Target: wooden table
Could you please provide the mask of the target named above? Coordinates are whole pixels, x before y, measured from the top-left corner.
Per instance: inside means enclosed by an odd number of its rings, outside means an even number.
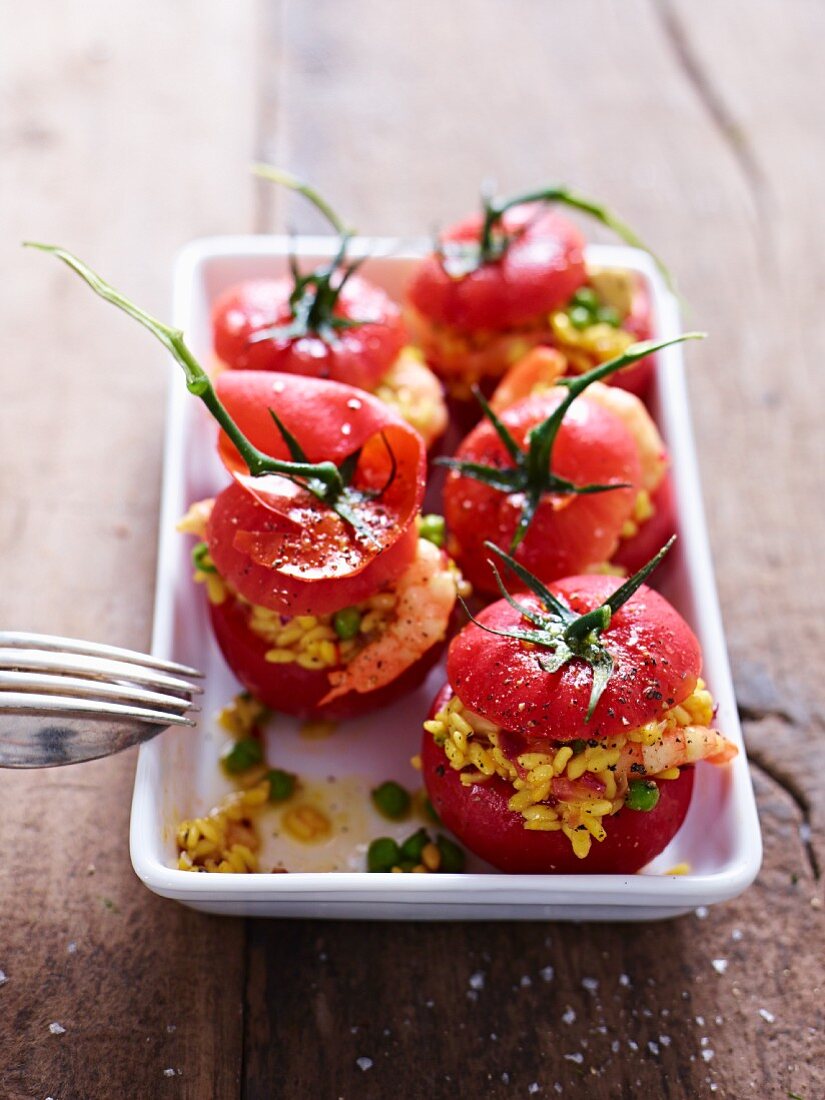
[[[202,916],[150,895],[132,875],[126,846],[134,754],[67,771],[0,775],[0,969],[0,1094],[4,1097],[484,1097],[820,1097],[823,1089],[822,902],[823,798],[816,799],[825,724],[825,587],[822,583],[825,227],[822,193],[824,7],[813,0],[657,0],[500,0],[219,3],[149,0],[140,5],[52,0],[48,10],[13,0],[4,3],[0,185],[2,215],[0,534],[3,572],[0,623],[146,648],[150,634],[165,376],[159,349],[50,261],[17,247],[28,236],[71,246],[151,310],[167,314],[172,253],[193,235],[318,225],[305,208],[249,178],[253,157],[287,165],[311,179],[366,232],[422,233],[471,207],[481,177],[495,175],[503,192],[559,177],[609,201],[669,259],[690,307],[688,322],[713,336],[690,354],[693,407],[721,595],[767,850],[758,883],[737,901],[672,922],[652,925],[396,925],[227,920]]]

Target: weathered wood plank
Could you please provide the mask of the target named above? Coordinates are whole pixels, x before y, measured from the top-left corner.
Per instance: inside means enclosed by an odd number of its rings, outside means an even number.
[[[797,376],[784,361],[804,343],[787,316],[811,318],[822,279],[820,249],[800,247],[800,210],[825,225],[814,199],[818,179],[805,160],[807,134],[823,122],[815,58],[800,45],[815,36],[823,15],[803,4],[779,18],[777,4],[717,3],[711,19],[688,4],[510,4],[456,2],[449,8],[428,0],[414,4],[287,5],[278,48],[287,63],[261,144],[318,184],[365,232],[422,233],[466,210],[482,177],[496,176],[503,191],[550,178],[566,179],[612,203],[670,260],[689,304],[688,323],[711,330],[713,339],[690,355],[694,412],[723,604],[750,738],[771,775],[754,772],[767,849],[764,871],[749,894],[708,914],[657,926],[460,926],[254,925],[250,930],[250,985],[246,1032],[246,1095],[264,1096],[275,1077],[296,1093],[375,1097],[414,1087],[429,1096],[578,1093],[584,1083],[592,1096],[814,1095],[823,1023],[814,977],[822,931],[821,892],[803,839],[818,781],[799,742],[821,726],[824,692],[815,674],[821,648],[823,591],[814,563],[823,523],[807,504],[822,494],[822,433],[812,431],[825,384],[808,365]],[[808,653],[775,643],[807,622]],[[290,218],[300,227],[314,225],[303,206],[289,203]],[[805,362],[813,362],[815,341],[805,342]],[[821,824],[814,814],[814,845],[821,843]]]
[[[109,309],[99,308],[51,260],[19,249],[23,237],[57,240],[74,248],[152,309],[168,312],[170,260],[175,250],[193,235],[251,227],[253,194],[246,177],[253,125],[252,13],[233,6],[151,2],[138,8],[55,2],[46,17],[25,4],[6,3],[0,72],[3,126],[0,135],[0,244],[5,268],[0,339],[3,433],[0,442],[0,539],[4,581],[0,606],[2,625],[86,636],[137,647],[148,646],[152,602],[164,389],[163,356]],[[128,861],[128,821],[134,754],[64,772],[1,775],[0,964],[8,979],[0,990],[0,1092],[5,1097],[236,1096],[241,1066],[243,925],[197,916],[149,894],[134,877]],[[66,1028],[65,1034],[51,1034],[52,1021]]]

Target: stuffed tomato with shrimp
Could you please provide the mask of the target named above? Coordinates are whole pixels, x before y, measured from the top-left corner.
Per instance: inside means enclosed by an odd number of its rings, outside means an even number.
[[[214,350],[221,368],[270,371],[334,380],[374,393],[416,428],[429,446],[443,433],[448,419],[441,384],[409,341],[401,310],[384,290],[355,272],[364,259],[349,260],[347,256],[351,233],[314,190],[277,169],[262,168],[265,176],[302,192],[324,213],[338,236],[337,254],[303,273],[293,258],[288,276],[248,279],[229,287],[213,304],[212,318]]]
[[[444,487],[444,513],[450,533],[450,549],[465,577],[480,591],[495,592],[494,578],[487,565],[487,541],[513,553],[517,560],[544,582],[568,575],[610,569],[621,544],[639,538],[643,526],[656,515],[653,497],[658,493],[667,469],[667,453],[653,421],[637,397],[600,384],[602,380],[661,347],[689,338],[689,333],[670,342],[633,344],[625,354],[574,379],[558,377],[563,366],[557,352],[537,348],[515,369],[516,377],[507,376],[489,404],[476,390],[485,416],[460,445],[454,457],[435,460],[450,469]],[[652,530],[667,535],[673,516],[663,509]],[[618,569],[619,573],[638,556],[632,548]]]
[[[444,552],[417,532],[427,464],[423,439],[408,423],[375,397],[334,381],[255,371],[224,372],[214,384],[185,343],[181,332],[149,316],[68,251],[51,246],[38,246],[60,258],[98,294],[127,313],[155,334],[183,368],[189,392],[200,398],[221,428],[217,450],[232,480],[215,498],[192,505],[180,528],[204,539],[194,550],[196,578],[206,583],[214,632],[230,667],[245,687],[270,708],[302,716],[346,717],[382,705],[418,682],[439,655],[456,599],[456,572]]]
[[[701,677],[701,651],[693,632],[670,604],[642,583],[668,547],[629,581],[593,575],[566,578],[546,587],[491,545],[490,550],[514,568],[525,590],[490,605],[452,641],[448,659],[448,682],[435,701],[425,728],[421,757],[427,793],[442,821],[470,849],[502,871],[518,873],[634,873],[663,851],[682,824],[690,803],[696,763],[726,764],[738,751],[713,725],[714,703]]]
[[[305,716],[346,717],[383,705],[419,683],[440,653],[456,598],[455,574],[445,553],[417,532],[424,486],[425,452],[419,434],[379,401],[346,385],[286,375],[234,372],[218,377],[215,391],[237,426],[256,448],[276,459],[299,456],[308,465],[327,463],[344,472],[348,497],[343,515],[303,487],[282,478],[253,478],[224,432],[218,447],[235,481],[208,506],[194,510],[205,541],[196,564],[196,577],[207,581],[212,625],[227,662],[249,692],[274,709]]]
[[[568,374],[579,374],[622,353],[633,343],[651,335],[651,302],[643,279],[628,269],[589,266],[585,259],[585,240],[577,227],[554,208],[560,204],[582,211],[612,229],[627,243],[644,247],[635,233],[601,205],[563,188],[554,187],[503,199],[484,197],[481,211],[444,231],[434,252],[420,263],[408,288],[407,321],[416,343],[453,398],[467,401],[475,384],[487,393],[510,366],[536,345],[554,345],[564,354]],[[612,382],[643,395],[650,381],[651,359],[629,364]]]

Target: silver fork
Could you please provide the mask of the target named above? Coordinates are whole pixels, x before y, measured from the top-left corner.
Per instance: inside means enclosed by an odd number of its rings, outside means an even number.
[[[194,697],[203,689],[190,679],[202,676],[197,670],[130,650],[50,635],[0,631],[0,768],[35,768],[72,764],[116,753],[149,739],[170,726],[193,726]]]

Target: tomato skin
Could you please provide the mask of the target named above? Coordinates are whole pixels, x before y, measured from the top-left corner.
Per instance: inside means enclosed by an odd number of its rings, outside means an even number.
[[[647,813],[625,808],[606,820],[606,839],[592,844],[589,854],[582,860],[576,856],[568,839],[562,831],[546,832],[526,830],[521,814],[509,809],[507,804],[514,791],[501,777],[494,776],[483,783],[464,787],[457,771],[450,766],[442,749],[435,744],[431,734],[424,732],[421,753],[423,778],[430,801],[443,823],[466,847],[501,871],[517,874],[632,874],[641,869],[665,848],[681,826],[689,808],[694,780],[694,768],[683,768],[678,779],[659,782],[660,799],[655,808]],[[451,691],[447,685],[436,699],[430,717],[450,699]]]
[[[343,319],[368,322],[337,331],[337,344],[333,347],[319,337],[310,335],[295,339],[274,339],[250,344],[249,337],[265,328],[288,325],[292,319],[289,299],[294,284],[291,277],[249,280],[231,287],[218,298],[213,308],[212,317],[215,351],[220,360],[233,370],[262,370],[331,379],[371,391],[394,362],[407,339],[400,308],[382,289],[356,275],[349,279],[340,293],[334,315]]]
[[[544,497],[530,528],[514,556],[544,582],[584,571],[591,566],[609,560],[616,547],[622,525],[631,514],[642,477],[637,444],[619,417],[583,396],[575,401],[562,422],[553,451],[552,472],[577,484],[624,482],[631,486],[593,494]],[[452,470],[445,483],[444,506],[447,524],[457,544],[454,554],[466,578],[480,591],[493,593],[497,590],[484,543],[487,539],[508,551],[519,519],[521,496],[514,497]],[[558,392],[528,397],[501,413],[501,419],[519,444],[524,447],[527,434],[557,407],[562,398]],[[493,426],[486,418],[475,427],[458,448],[456,458],[502,467],[513,465]]]
[[[320,702],[330,690],[329,669],[307,670],[296,663],[276,664],[265,661],[265,653],[273,646],[248,628],[246,609],[230,595],[222,604],[209,604],[210,619],[215,636],[228,665],[241,684],[264,704],[275,710],[303,718],[347,719],[385,706],[419,686],[440,655],[444,644],[433,646],[393,681],[371,692],[350,692],[322,706]]]
[[[426,465],[424,444],[417,432],[376,398],[339,383],[260,372],[225,372],[217,381],[216,392],[240,429],[260,451],[280,459],[289,459],[288,449],[269,413],[273,406],[287,429],[297,438],[312,463],[327,459],[338,463],[361,448],[356,484],[378,488],[386,484],[390,462],[386,446],[391,446],[396,462],[396,475],[379,500],[365,507],[378,523],[375,546],[360,541],[326,505],[277,476],[253,479],[231,442],[222,433],[218,450],[236,482],[218,495],[207,526],[207,543],[218,572],[247,600],[286,614],[327,613],[363,600],[397,578],[414,558],[417,540],[414,521],[423,500]]]
[[[525,324],[563,305],[585,281],[584,240],[576,226],[553,210],[531,206],[516,207],[505,213],[502,223],[506,232],[525,231],[512,241],[501,258],[487,263],[463,277],[455,278],[446,273],[439,259],[434,254],[424,258],[414,274],[408,289],[408,296],[414,308],[432,323],[467,330],[498,331]],[[452,226],[442,235],[445,241],[478,241],[482,224],[481,214],[475,214]]]
[[[634,295],[630,315],[622,322],[622,327],[632,333],[637,341],[652,339],[653,331],[652,303],[645,280],[639,277]],[[643,399],[649,395],[655,374],[655,356],[648,356],[629,367],[621,370],[606,380],[608,383],[624,389]]]
[[[637,534],[628,539],[622,539],[612,559],[613,564],[623,567],[629,576],[633,574],[655,555],[674,533],[676,529],[675,501],[672,480],[670,474],[666,473],[659,485],[651,494],[651,502],[655,510],[653,515],[640,526]],[[652,583],[659,587],[669,565],[669,558],[665,560],[651,578]]]
[[[536,650],[525,649],[518,640],[492,634],[471,622],[451,641],[446,669],[451,686],[468,708],[504,729],[519,734],[531,741],[543,739],[610,738],[659,718],[664,708],[680,704],[694,689],[703,664],[698,640],[682,617],[661,595],[644,585],[613,615],[610,625],[600,636],[614,660],[614,670],[588,723],[586,715],[592,684],[592,669],[575,658],[554,674],[540,668]],[[566,578],[548,586],[579,615],[600,606],[622,582],[616,577],[588,575]],[[485,625],[502,631],[525,626],[522,616],[502,599],[481,611],[477,618]],[[519,594],[518,600],[528,608],[539,609],[541,605],[533,594]]]

